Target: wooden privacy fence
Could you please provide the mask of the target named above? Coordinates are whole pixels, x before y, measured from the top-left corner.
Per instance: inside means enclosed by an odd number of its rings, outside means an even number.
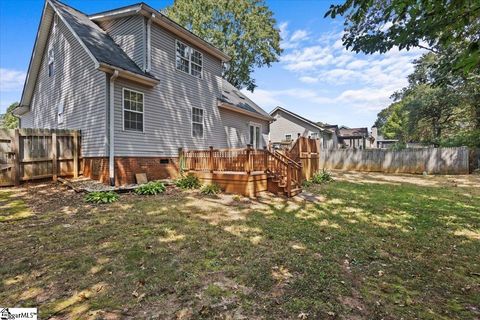
[[[469,149],[466,147],[457,147],[455,148],[439,148],[407,149],[398,151],[378,149],[367,149],[363,150],[347,149],[334,149],[330,150],[326,149],[321,150],[319,158],[319,168],[362,171],[371,171],[395,173],[405,173],[420,174],[424,172],[435,174],[469,174]]]
[[[301,165],[302,174],[302,178],[307,180],[311,178],[315,172],[319,171],[319,159],[321,150],[320,143],[320,139],[315,139],[304,137],[299,136],[293,145],[291,149],[286,151],[285,154],[294,161]]]
[[[81,154],[81,138],[80,131],[76,130],[40,129],[0,129],[0,186],[4,186],[19,185],[21,181],[46,178],[53,178],[54,180],[59,176],[70,176],[77,177],[79,173]]]

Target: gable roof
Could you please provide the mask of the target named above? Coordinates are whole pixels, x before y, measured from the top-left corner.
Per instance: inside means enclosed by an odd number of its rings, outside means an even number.
[[[47,0],[52,3],[74,32],[99,64],[105,64],[111,66],[117,67],[122,69],[148,78],[155,79],[155,77],[147,72],[144,72],[114,41],[107,33],[96,24],[89,19],[87,15],[71,7],[64,4],[57,0]]]
[[[95,64],[95,68],[107,72],[117,70],[120,72],[120,76],[136,80],[148,85],[153,85],[159,82],[155,77],[141,70],[112,39],[109,35],[88,18],[85,14],[62,3],[56,0],[46,0],[37,32],[37,34],[28,69],[27,75],[23,89],[20,104],[14,111],[14,115],[20,115],[28,112],[41,64],[48,40],[50,29],[54,15],[57,14],[62,21],[73,35]]]
[[[368,137],[368,129],[366,128],[351,128],[341,127],[339,130],[339,136],[342,137]]]
[[[274,116],[273,115],[273,114],[279,111],[281,111],[290,115],[320,130],[321,131],[326,131],[325,128],[324,128],[320,126],[316,123],[305,118],[297,114],[279,106],[278,105],[275,109],[270,112],[270,115]]]
[[[227,107],[234,108],[233,111],[238,111],[242,113],[250,113],[248,114],[253,115],[266,120],[273,120],[273,118],[259,106],[251,100],[239,90],[226,80],[222,78],[222,96],[218,99],[220,103],[220,106]]]
[[[98,22],[115,18],[123,17],[137,14],[141,14],[151,19],[159,25],[185,40],[189,41],[210,54],[225,62],[230,60],[230,57],[225,53],[213,45],[177,23],[162,13],[143,2],[114,9],[93,14],[88,16],[90,20]]]

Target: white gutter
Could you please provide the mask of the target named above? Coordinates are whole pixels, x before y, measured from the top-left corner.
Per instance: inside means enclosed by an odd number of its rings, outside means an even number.
[[[109,175],[110,185],[113,186],[115,185],[115,181],[114,158],[114,102],[114,90],[115,86],[114,85],[115,81],[119,74],[119,70],[115,70],[113,74],[110,78],[109,86],[110,84],[109,93]]]

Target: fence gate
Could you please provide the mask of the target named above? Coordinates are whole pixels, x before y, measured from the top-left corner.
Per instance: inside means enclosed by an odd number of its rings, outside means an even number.
[[[80,172],[81,150],[81,138],[79,130],[45,129],[0,129],[0,186],[8,186],[17,185],[22,181],[37,179],[50,178],[56,179],[59,176],[70,176],[77,177]]]
[[[13,169],[14,158],[14,154],[11,147],[12,140],[10,134],[12,130],[0,129],[0,186],[10,186],[14,184]]]

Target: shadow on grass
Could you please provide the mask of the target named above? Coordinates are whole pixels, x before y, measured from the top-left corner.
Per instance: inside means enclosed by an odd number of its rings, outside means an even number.
[[[337,182],[313,191],[326,197],[323,203],[297,203],[278,198],[240,201],[204,198],[194,193],[138,197],[134,195],[122,195],[120,202],[109,206],[92,206],[84,204],[81,196],[72,195],[68,202],[49,207],[47,212],[5,226],[4,252],[16,252],[22,247],[21,254],[0,257],[0,300],[12,305],[41,306],[40,311],[43,318],[52,316],[77,318],[109,315],[113,317],[141,317],[157,316],[161,318],[185,315],[195,318],[242,315],[246,317],[295,318],[303,312],[314,318],[351,317],[355,315],[365,318],[404,318],[472,317],[476,315],[473,306],[478,305],[478,278],[474,275],[478,266],[472,257],[480,251],[479,243],[470,236],[458,234],[458,230],[469,230],[477,235],[479,227],[478,197],[461,195],[469,191],[408,186],[379,186]]]

